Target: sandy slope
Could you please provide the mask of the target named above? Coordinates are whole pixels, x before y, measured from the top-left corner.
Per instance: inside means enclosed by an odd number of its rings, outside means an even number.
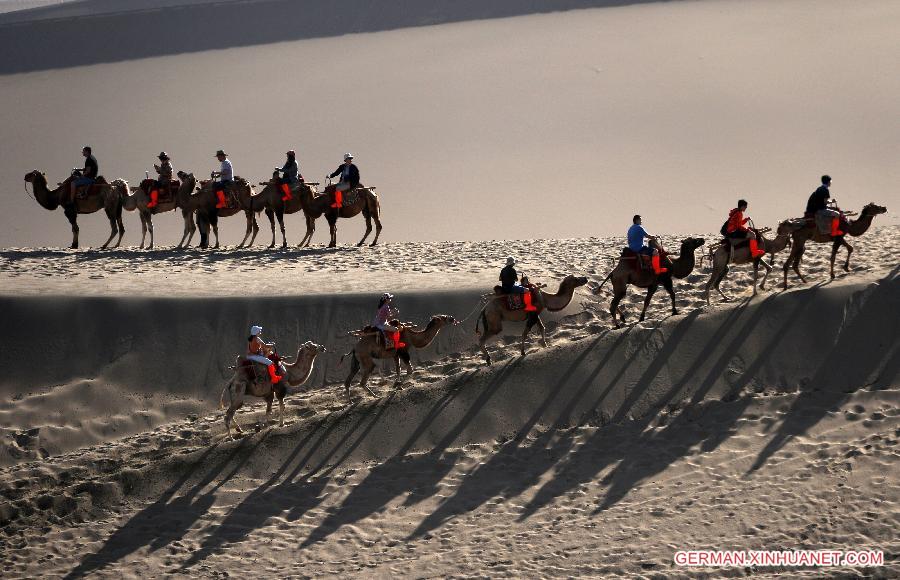
[[[171,153],[175,167],[204,175],[215,168],[212,155],[220,146],[231,154],[237,173],[256,181],[267,178],[288,148],[296,148],[304,175],[317,181],[337,166],[345,150],[355,152],[365,182],[378,186],[384,211],[385,241],[581,237],[619,234],[637,211],[657,230],[680,233],[717,230],[738,197],[747,196],[756,222],[767,225],[799,213],[822,172],[834,176],[834,195],[849,209],[871,201],[896,206],[900,78],[895,72],[900,4],[890,0],[714,0],[643,4],[390,30],[389,17],[379,31],[2,76],[0,87],[0,129],[14,138],[0,141],[0,175],[4,176],[4,210],[0,215],[0,246],[67,246],[71,238],[65,217],[42,210],[22,192],[24,174],[37,167],[55,183],[80,161],[80,146],[91,143],[108,178],[141,179],[161,149]],[[117,62],[117,51],[150,43],[139,21],[126,23],[133,32],[119,42],[77,29],[63,47],[35,45],[36,31],[10,48],[68,56],[70,47],[93,43]],[[159,23],[201,47],[216,33],[209,17],[178,10]],[[82,216],[82,244],[97,246],[108,234],[104,217]],[[173,245],[181,234],[180,219],[170,213],[157,218],[159,243]],[[225,244],[238,243],[241,218],[223,219]],[[140,229],[136,214],[126,215],[126,244],[137,245]],[[362,233],[362,220],[342,225],[341,241],[356,241]],[[292,16],[315,30],[332,26],[332,18]],[[267,13],[245,19],[248,30],[266,34]],[[289,217],[289,242],[300,240],[302,220]],[[343,85],[344,71],[352,71],[353,89]],[[315,242],[325,239],[321,223]]]
[[[551,327],[552,346],[519,358],[508,340],[493,368],[483,370],[471,347],[471,330],[447,337],[421,356],[421,371],[401,391],[376,381],[380,396],[346,408],[335,384],[289,397],[288,426],[225,442],[220,413],[208,413],[208,399],[192,415],[147,396],[166,367],[153,350],[131,349],[131,375],[107,362],[97,374],[121,393],[133,391],[149,411],[132,415],[160,427],[118,440],[119,433],[100,433],[102,442],[36,461],[45,428],[64,418],[90,390],[61,384],[40,395],[48,408],[41,413],[35,386],[15,390],[27,372],[3,388],[11,400],[1,417],[8,427],[19,404],[42,423],[38,434],[12,429],[21,463],[0,469],[3,571],[9,578],[36,574],[133,576],[171,572],[208,576],[360,574],[419,576],[673,574],[671,556],[678,547],[765,548],[828,547],[884,549],[890,561],[876,575],[896,573],[898,389],[898,266],[893,253],[900,237],[893,227],[856,240],[855,271],[825,285],[824,247],[813,248],[804,263],[813,285],[710,308],[701,307],[699,279],[678,285],[684,314],[666,318],[666,301],[660,297],[648,322],[609,332],[604,302],[583,297],[578,307]],[[548,279],[559,269],[589,265],[579,253],[617,246],[614,240],[531,242],[520,258]],[[436,294],[441,275],[434,272],[430,289],[409,290],[402,301],[428,313],[424,300],[461,308],[465,292]],[[488,245],[468,244],[439,254],[465,268],[486,271],[493,256]],[[310,296],[285,310],[283,325],[304,314],[304,330],[319,323],[307,311],[359,296]],[[245,310],[238,300],[220,313],[209,298],[175,300],[196,305],[195,318]],[[36,294],[19,251],[19,276],[3,278],[4,287]],[[149,332],[142,309],[130,309],[113,317]],[[75,275],[73,253],[48,256],[62,274]],[[729,291],[747,298],[747,268],[738,268]],[[417,259],[428,269],[439,252],[423,243]],[[262,408],[255,404],[238,415],[243,425],[252,425]],[[217,258],[217,278],[244,276]],[[372,271],[393,263],[368,253]],[[360,253],[336,253],[334,261],[360,259]],[[109,254],[107,270],[130,257]],[[60,330],[41,320],[45,340]],[[113,423],[101,405],[93,421]],[[209,341],[200,323],[191,338]],[[594,279],[606,274],[605,260],[599,261]],[[140,394],[141,375],[155,383]],[[305,257],[290,256],[299,274]],[[54,373],[71,366],[57,361]],[[78,420],[90,426],[89,412]]]

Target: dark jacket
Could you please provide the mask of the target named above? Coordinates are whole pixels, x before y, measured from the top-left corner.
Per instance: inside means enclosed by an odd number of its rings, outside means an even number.
[[[518,273],[512,265],[506,265],[501,271],[499,278],[504,292],[510,292],[515,284],[518,280]]]
[[[84,168],[82,173],[83,177],[91,178],[96,179],[99,174],[99,170],[98,163],[95,157],[91,154],[85,159],[85,163]]]
[[[806,210],[806,214],[814,214],[822,209],[826,209],[830,194],[828,187],[823,185],[813,192],[809,198]]]
[[[360,176],[358,168],[352,163],[349,166],[349,180],[348,180],[352,187],[358,187],[360,182]],[[343,173],[345,165],[341,164],[329,177],[333,178],[339,176]]]
[[[284,165],[279,171],[283,174],[284,179],[285,179],[290,183],[296,183],[299,179],[299,168],[298,163],[294,160],[288,160]]]

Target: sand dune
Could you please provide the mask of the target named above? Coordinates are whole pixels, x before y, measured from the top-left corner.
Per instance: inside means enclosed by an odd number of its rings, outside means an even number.
[[[40,295],[25,277],[28,251],[18,251],[19,275],[3,277],[4,289],[17,288],[25,296],[5,298],[4,309],[33,322],[20,343],[56,344],[61,356],[29,372],[16,366],[15,344],[1,350],[7,370],[2,413],[9,466],[0,469],[0,515],[8,532],[0,541],[5,577],[31,576],[36,570],[73,577],[95,572],[116,575],[179,573],[288,574],[523,575],[677,573],[670,558],[677,547],[849,547],[896,550],[896,536],[884,511],[896,500],[898,335],[900,288],[894,250],[900,236],[895,228],[882,228],[856,241],[855,271],[827,284],[827,248],[813,246],[803,264],[814,284],[749,299],[747,267],[737,268],[728,287],[740,300],[706,308],[700,292],[706,270],[678,285],[682,315],[668,317],[666,299],[655,300],[649,321],[611,332],[605,311],[607,297],[583,296],[550,327],[551,348],[532,347],[526,358],[515,355],[517,324],[495,348],[499,362],[485,369],[472,347],[471,323],[442,335],[433,347],[419,354],[417,376],[400,389],[376,379],[378,395],[346,407],[330,362],[341,347],[327,352],[313,389],[288,396],[288,424],[228,442],[212,397],[251,309],[284,342],[309,338],[340,343],[338,327],[352,328],[371,309],[372,293],[328,294],[318,278],[318,293],[261,299],[200,297],[159,299],[112,296],[69,300]],[[531,241],[521,260],[549,279],[588,252],[617,247],[618,240]],[[464,314],[477,290],[437,291],[442,275],[431,273],[432,286],[398,295],[413,318],[438,310]],[[438,258],[488,272],[490,245],[467,242],[452,252],[422,243],[418,260],[426,266]],[[75,276],[74,252],[43,254],[64,275]],[[97,340],[82,350],[60,320],[70,319]],[[202,361],[176,364],[171,352],[204,344]],[[216,278],[242,277],[227,255],[216,257]],[[255,403],[237,414],[246,428],[260,421],[262,407]],[[332,259],[350,264],[359,254],[335,252]],[[603,278],[607,261],[601,257],[591,278]],[[109,253],[96,266],[132,257]],[[293,255],[289,269],[301,271],[304,257]],[[167,345],[165,329],[172,326],[179,342]],[[372,275],[393,262],[372,260]],[[633,317],[640,295],[632,294],[628,313]],[[160,286],[175,293],[176,276]],[[558,260],[541,259],[550,246]],[[271,267],[259,279],[280,275]],[[381,252],[410,250],[388,245]],[[895,570],[893,560],[877,574]]]

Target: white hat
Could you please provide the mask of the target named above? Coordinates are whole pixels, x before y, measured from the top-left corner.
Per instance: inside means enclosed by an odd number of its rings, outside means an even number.
[[[515,263],[515,259],[512,257],[507,257],[506,261],[507,265],[514,265]]]
[[[353,155],[349,152],[344,154],[344,158],[345,162],[347,160],[353,159]]]
[[[254,325],[255,326],[251,326],[250,331],[250,335],[253,336],[258,336],[263,331],[262,327]]]
[[[382,294],[382,299],[386,299],[388,300],[393,299],[394,296],[391,294],[386,292]]]

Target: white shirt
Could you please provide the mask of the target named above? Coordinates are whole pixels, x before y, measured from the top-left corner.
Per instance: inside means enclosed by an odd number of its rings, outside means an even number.
[[[221,167],[220,172],[219,181],[233,181],[234,177],[232,164],[228,158],[221,162]]]

